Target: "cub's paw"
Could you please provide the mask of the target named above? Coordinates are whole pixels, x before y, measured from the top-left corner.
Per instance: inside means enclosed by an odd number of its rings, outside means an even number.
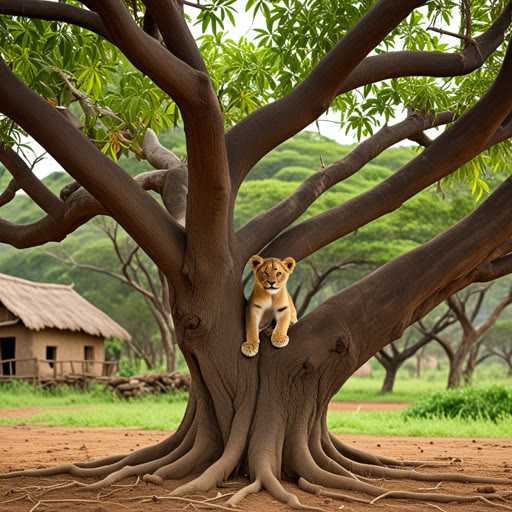
[[[286,335],[279,334],[274,331],[271,338],[271,342],[274,347],[278,348],[282,348],[286,346],[287,345],[289,341],[289,337]]]
[[[259,348],[259,344],[246,341],[242,344],[241,349],[242,353],[246,356],[249,357],[254,357],[258,352]]]

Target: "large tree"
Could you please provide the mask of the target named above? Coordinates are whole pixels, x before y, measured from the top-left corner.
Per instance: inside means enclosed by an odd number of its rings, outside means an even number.
[[[292,507],[302,508],[296,497],[282,487],[281,478],[291,479],[307,491],[320,492],[319,486],[361,491],[373,496],[422,497],[441,502],[456,499],[446,495],[393,492],[356,476],[428,480],[487,481],[460,473],[435,475],[386,467],[405,463],[357,451],[328,432],[326,422],[328,402],[357,368],[447,298],[472,283],[492,280],[512,271],[511,179],[507,179],[472,213],[424,245],[397,258],[320,304],[289,330],[290,346],[277,350],[263,337],[259,356],[249,359],[239,351],[245,336],[242,273],[251,254],[302,259],[398,207],[409,198],[445,178],[482,153],[491,158],[507,154],[507,146],[495,146],[512,135],[512,54],[502,43],[511,21],[512,5],[499,0],[462,10],[461,46],[451,51],[420,28],[422,16],[433,22],[457,5],[451,1],[430,2],[425,13],[414,11],[428,3],[422,0],[386,0],[354,2],[247,1],[247,7],[263,11],[268,29],[260,31],[261,47],[249,42],[225,42],[219,33],[197,46],[179,0],[50,2],[42,0],[0,0],[0,13],[18,17],[5,19],[0,67],[0,111],[5,117],[0,158],[15,180],[0,201],[6,202],[18,186],[46,212],[40,220],[23,226],[0,220],[0,241],[22,248],[59,240],[96,215],[111,215],[149,256],[169,281],[169,297],[178,343],[190,369],[192,383],[187,411],[177,432],[159,444],[124,455],[88,463],[24,472],[24,476],[70,473],[76,477],[100,477],[90,488],[103,487],[135,473],[154,483],[199,473],[199,477],[173,491],[176,496],[213,488],[240,469],[250,476],[250,485],[229,499],[230,505],[263,488]],[[405,102],[411,110],[406,120],[373,133],[349,154],[312,175],[290,196],[235,231],[232,214],[239,188],[255,164],[275,147],[309,125],[332,106],[352,112],[349,121],[360,135],[370,135],[372,115],[393,116],[393,103]],[[427,147],[414,159],[373,188],[310,219],[292,225],[321,194],[363,167],[385,148],[411,137]],[[15,149],[17,127],[31,134],[76,181],[57,197],[41,184]],[[152,132],[140,128],[173,116],[178,110],[184,124],[187,144],[186,166],[160,145]],[[116,155],[123,144],[144,157],[157,169],[132,179],[106,152]],[[215,26],[232,13],[230,1],[216,3],[218,10],[202,10],[202,27]],[[250,76],[240,72],[235,56],[246,55],[259,71]],[[93,45],[96,49],[74,74],[65,70]],[[46,27],[54,31],[38,53],[30,50]],[[450,125],[433,142],[422,133],[433,126]],[[75,99],[84,111],[81,123],[65,108]],[[476,74],[455,81],[452,97],[447,92],[450,82],[431,78],[463,76],[476,70]],[[105,74],[118,66],[121,71],[105,88]],[[74,27],[70,31],[59,25],[34,20],[57,20]],[[230,100],[237,83],[245,80],[239,95]],[[167,108],[160,112],[153,105],[163,97]],[[456,110],[432,112],[433,107],[450,105]],[[356,88],[367,99],[357,107]],[[280,69],[273,77],[264,73],[274,65]],[[109,108],[99,100],[102,92],[111,102]],[[400,77],[416,77],[408,88]],[[473,186],[485,188],[477,172]],[[162,205],[148,191],[160,193]],[[78,26],[100,35],[86,35]],[[74,37],[80,45],[68,50]],[[185,228],[178,222],[184,212]]]

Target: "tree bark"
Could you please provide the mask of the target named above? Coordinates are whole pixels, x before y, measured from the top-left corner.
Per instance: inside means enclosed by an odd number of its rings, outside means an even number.
[[[386,373],[384,381],[380,391],[381,394],[388,393],[392,393],[393,389],[397,372],[401,365],[401,363],[396,365],[385,366]]]

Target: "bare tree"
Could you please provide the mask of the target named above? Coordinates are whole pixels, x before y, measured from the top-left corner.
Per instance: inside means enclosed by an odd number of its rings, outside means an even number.
[[[474,323],[481,309],[485,296],[489,290],[489,285],[469,292],[463,296],[455,294],[446,301],[462,328],[462,334],[458,345],[454,348],[450,342],[431,330],[427,330],[421,322],[419,322],[421,332],[430,336],[438,342],[447,354],[450,365],[447,388],[452,389],[460,386],[463,375],[463,366],[471,351],[477,342],[484,334],[498,319],[500,315],[507,306],[512,303],[512,289],[495,307],[490,313],[485,320],[475,326]],[[474,304],[470,304],[469,299],[476,294],[476,299]]]
[[[512,346],[507,348],[494,348],[490,349],[490,353],[500,358],[507,364],[508,368],[508,377],[512,377]]]
[[[313,273],[311,281],[306,289],[303,289],[303,283],[299,283],[292,295],[295,304],[297,308],[297,315],[299,319],[305,314],[314,296],[318,294],[329,282],[329,276],[339,270],[353,267],[355,265],[361,265],[368,264],[367,260],[355,257],[348,257],[338,262],[327,265],[319,270],[313,261],[308,261]],[[298,303],[301,292],[303,293],[302,299]]]
[[[457,321],[449,308],[441,316],[437,317],[434,323],[426,333],[421,336],[419,340],[411,344],[411,331],[407,334],[402,347],[398,346],[397,342],[391,342],[388,346],[381,349],[375,356],[377,360],[384,368],[386,372],[384,381],[381,389],[381,393],[388,393],[393,391],[394,384],[397,372],[405,361],[416,354],[420,350],[433,340],[433,338],[430,333],[438,334]]]
[[[329,401],[356,369],[446,299],[473,283],[491,281],[512,271],[511,243],[512,181],[508,179],[463,220],[430,241],[388,263],[320,304],[289,330],[290,345],[278,351],[264,338],[257,358],[245,358],[239,350],[245,334],[242,272],[252,254],[300,260],[398,207],[405,201],[449,175],[471,159],[512,135],[512,50],[508,50],[500,70],[486,92],[464,114],[415,112],[398,124],[384,127],[342,159],[311,175],[295,192],[236,231],[233,224],[234,205],[240,186],[254,165],[271,150],[315,121],[340,94],[389,78],[404,76],[457,76],[476,70],[499,48],[511,21],[512,4],[505,5],[490,28],[453,54],[423,51],[388,52],[367,56],[410,13],[427,2],[419,0],[378,0],[290,93],[255,110],[226,133],[223,112],[204,61],[189,30],[180,2],[173,0],[145,0],[137,5],[144,5],[162,37],[154,38],[139,26],[123,0],[83,0],[89,11],[69,4],[37,0],[0,0],[0,13],[64,21],[89,28],[111,41],[140,70],[178,104],[185,127],[187,148],[185,228],[177,222],[176,201],[184,196],[168,185],[176,160],[148,131],[144,154],[157,170],[133,179],[95,146],[50,103],[23,83],[5,62],[0,61],[0,112],[29,133],[52,154],[80,186],[58,197],[50,192],[11,148],[2,143],[0,158],[20,187],[47,213],[36,222],[20,226],[0,219],[0,241],[22,248],[59,240],[96,215],[111,215],[146,253],[169,281],[169,299],[178,343],[192,376],[189,404],[180,427],[165,441],[123,456],[114,456],[87,463],[3,475],[8,477],[70,473],[75,477],[98,477],[88,488],[98,489],[131,475],[141,475],[147,483],[200,475],[173,491],[174,496],[213,489],[238,470],[250,476],[250,485],[229,499],[230,506],[262,488],[294,508],[306,508],[279,481],[285,477],[309,492],[322,494],[321,486],[361,492],[377,497],[426,499],[430,502],[458,499],[442,494],[396,491],[368,481],[367,477],[498,483],[509,483],[509,479],[474,477],[462,473],[430,474],[387,467],[412,464],[358,451],[328,432],[326,420]],[[389,146],[432,127],[454,123],[405,166],[369,190],[320,214],[291,226],[323,192],[353,174]],[[162,195],[164,208],[146,191],[151,189]],[[477,495],[464,500],[482,501]]]
[[[158,270],[158,281],[154,278],[150,267],[140,254],[140,248],[137,244],[128,242],[123,244],[119,237],[118,224],[100,223],[99,227],[105,233],[112,243],[115,253],[121,265],[121,274],[98,266],[77,262],[70,253],[61,250],[59,254],[45,251],[45,253],[62,262],[83,269],[107,275],[128,285],[142,295],[160,330],[161,340],[165,354],[167,372],[176,371],[176,340],[169,299],[169,286],[166,276]],[[140,345],[134,347],[137,354],[149,363],[148,357],[144,354],[145,350]],[[149,364],[150,369],[153,364]]]
[[[476,342],[471,349],[466,360],[466,364],[463,372],[463,376],[465,384],[471,384],[473,377],[475,368],[494,355],[490,350],[481,351],[482,347],[485,347],[486,338],[484,337]]]

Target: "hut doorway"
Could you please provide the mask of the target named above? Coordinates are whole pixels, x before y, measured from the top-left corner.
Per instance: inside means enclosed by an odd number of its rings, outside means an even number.
[[[15,337],[5,337],[0,339],[0,360],[7,360],[15,358]],[[10,362],[5,362],[1,364],[2,375],[16,375],[15,361]]]

